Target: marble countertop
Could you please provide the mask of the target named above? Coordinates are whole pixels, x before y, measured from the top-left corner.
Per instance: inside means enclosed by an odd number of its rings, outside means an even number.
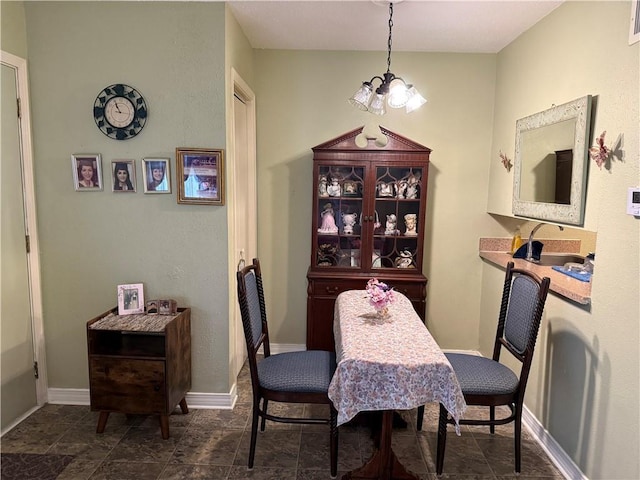
[[[591,301],[591,282],[584,282],[554,270],[549,266],[541,266],[522,259],[514,259],[509,251],[511,239],[496,238],[498,239],[480,238],[479,257],[495,265],[505,268],[509,261],[513,261],[516,268],[532,271],[541,277],[550,277],[550,290],[563,297],[583,305],[589,305]],[[579,240],[543,240],[545,253],[578,253],[580,246]]]

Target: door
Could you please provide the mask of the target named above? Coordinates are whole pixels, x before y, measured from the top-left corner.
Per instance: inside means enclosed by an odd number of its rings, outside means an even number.
[[[255,97],[249,88],[233,70],[234,97],[233,102],[233,189],[234,193],[233,212],[233,253],[235,261],[233,265],[234,270],[243,262],[249,264],[257,255],[257,203],[255,139]],[[238,305],[234,272],[233,278],[234,310],[231,329],[234,333],[231,337],[233,344],[233,371],[234,379],[238,375],[246,358],[246,346],[240,311]]]
[[[0,225],[0,295],[1,405],[1,426],[2,431],[39,404],[34,371],[35,355],[33,337],[33,325],[29,257],[27,250],[28,225],[25,204],[25,189],[23,148],[21,124],[18,115],[18,67],[5,62],[6,57],[3,52],[1,71],[1,118],[0,187],[1,220]]]

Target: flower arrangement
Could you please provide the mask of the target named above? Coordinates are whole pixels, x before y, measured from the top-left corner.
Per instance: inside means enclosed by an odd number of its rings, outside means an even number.
[[[393,288],[375,278],[371,278],[367,283],[366,290],[369,301],[379,314],[386,315],[388,312],[388,306],[394,302],[394,292]]]

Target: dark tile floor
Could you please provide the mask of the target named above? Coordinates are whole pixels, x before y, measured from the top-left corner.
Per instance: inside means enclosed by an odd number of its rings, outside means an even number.
[[[95,434],[97,415],[86,406],[46,405],[2,437],[0,444],[2,453],[72,454],[74,458],[56,479],[124,480],[183,479],[323,480],[330,478],[327,426],[300,426],[267,422],[266,432],[259,432],[254,469],[249,471],[246,466],[249,448],[251,400],[248,374],[244,369],[239,378],[239,400],[233,411],[192,409],[189,414],[183,416],[178,408],[170,419],[170,439],[161,439],[158,417],[111,414],[104,434]],[[486,428],[464,426],[459,437],[452,430],[448,437],[443,478],[466,480],[502,480],[514,477],[512,426],[503,426],[492,437]],[[437,429],[437,403],[426,407],[423,431],[415,431],[416,410],[401,413],[408,422],[407,428],[393,430],[393,448],[402,463],[410,470],[424,479],[435,479],[435,433]],[[361,426],[340,426],[339,476],[363,464],[371,455],[373,447],[369,429]],[[563,479],[562,475],[525,430],[523,438],[522,480]],[[270,409],[307,415],[319,406],[286,406],[271,404]],[[469,408],[466,416],[479,413]],[[26,475],[20,480],[36,480]]]

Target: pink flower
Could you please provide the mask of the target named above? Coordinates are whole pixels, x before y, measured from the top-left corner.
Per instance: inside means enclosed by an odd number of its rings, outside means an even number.
[[[394,302],[394,292],[391,287],[375,278],[371,278],[367,283],[366,289],[370,304],[377,310],[383,309]]]

